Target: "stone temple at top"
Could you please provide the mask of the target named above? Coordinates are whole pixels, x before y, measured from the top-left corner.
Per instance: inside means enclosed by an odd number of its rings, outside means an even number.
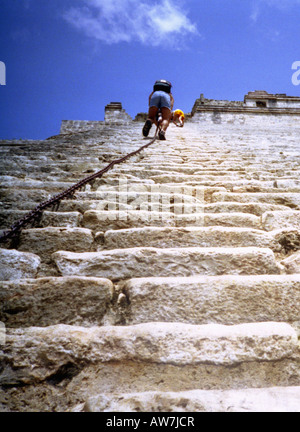
[[[270,124],[277,123],[279,118],[288,124],[296,122],[300,113],[300,97],[283,94],[271,94],[266,91],[257,90],[248,92],[243,101],[236,101],[208,99],[202,94],[196,100],[192,108],[191,112],[186,114],[186,120],[194,122],[207,122],[216,124],[227,123],[237,123],[242,124],[250,122],[253,126],[258,122],[267,120]],[[136,115],[134,119],[123,109],[121,102],[112,102],[105,106],[105,114],[104,123],[118,125],[131,123],[133,121],[145,121],[147,114],[143,112]],[[103,121],[63,120],[60,133],[66,133],[90,129],[94,129],[103,124]]]

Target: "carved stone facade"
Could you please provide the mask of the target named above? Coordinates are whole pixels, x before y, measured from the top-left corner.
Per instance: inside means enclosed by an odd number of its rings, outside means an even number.
[[[200,121],[207,123],[221,124],[225,123],[230,124],[250,124],[253,126],[261,124],[267,121],[269,125],[285,124],[288,127],[298,123],[300,118],[300,98],[296,97],[288,96],[284,94],[270,94],[265,91],[253,91],[244,96],[244,101],[235,101],[206,99],[203,94],[196,100],[191,113],[191,121],[196,122]]]
[[[244,99],[244,105],[247,107],[261,108],[276,109],[300,109],[300,97],[288,96],[285,94],[270,94],[265,91],[255,91],[253,92],[248,92]]]

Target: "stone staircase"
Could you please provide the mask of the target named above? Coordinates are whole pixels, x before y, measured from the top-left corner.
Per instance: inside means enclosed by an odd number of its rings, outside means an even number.
[[[12,245],[3,244],[0,253],[0,320],[5,326],[0,355],[1,411],[300,411],[300,354],[298,337],[300,329],[300,167],[299,125],[284,131],[281,123],[276,127],[230,124],[222,125],[189,123],[183,130],[170,126],[166,141],[157,141],[140,154],[118,166],[55,209],[45,211],[35,227],[25,229]],[[141,137],[142,123],[133,122],[119,127],[103,124],[95,129],[65,133],[42,141],[0,141],[1,161],[1,228],[5,229],[41,202],[106,166],[110,161],[141,147],[147,140]]]

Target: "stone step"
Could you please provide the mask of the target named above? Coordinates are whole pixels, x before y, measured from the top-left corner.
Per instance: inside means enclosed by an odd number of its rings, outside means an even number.
[[[201,170],[190,167],[185,167],[185,163],[174,169],[170,167],[164,169],[163,167],[155,169],[153,167],[145,168],[132,166],[132,168],[122,167],[114,169],[117,174],[130,174],[142,179],[155,177],[155,179],[159,176],[174,178],[174,176],[182,178],[182,182],[196,180],[200,182],[209,180],[222,181],[223,177],[225,182],[236,181],[242,184],[242,181],[259,181],[264,183],[266,188],[267,186],[273,187],[275,181],[278,188],[299,188],[298,171],[291,171],[289,175],[287,175],[286,170],[280,171],[269,170],[261,167],[256,170],[241,169],[237,170],[230,168],[226,170],[217,167],[213,169]]]
[[[249,192],[252,186],[246,186],[247,191],[241,191],[236,185],[237,181],[229,184],[224,181],[218,183],[214,182],[207,182],[207,186],[203,182],[201,186],[193,186],[189,184],[184,186],[166,185],[142,185],[138,184],[130,186],[130,190],[127,190],[127,182],[122,192],[122,186],[115,186],[115,190],[111,190],[111,186],[105,187],[99,187],[98,190],[91,191],[91,186],[87,185],[84,191],[77,191],[76,196],[80,200],[100,200],[105,203],[110,202],[120,203],[126,205],[136,206],[145,203],[150,203],[164,202],[168,203],[178,202],[186,204],[197,202],[202,203],[210,201],[211,199],[215,202],[225,202],[230,201],[243,203],[252,202],[263,202],[267,203],[268,196],[270,196],[270,200],[269,204],[282,205],[294,207],[300,207],[300,193],[274,188],[269,190],[263,187],[253,186],[254,193]],[[19,210],[25,207],[28,208],[28,201],[32,207],[64,191],[65,189],[48,190],[40,189],[21,189],[17,188],[2,188],[0,192],[2,205],[6,207],[18,205]],[[234,187],[237,192],[227,192],[224,186],[230,188]]]
[[[192,170],[196,171],[216,170],[238,172],[236,171],[251,172],[258,171],[256,172],[266,171],[275,173],[278,171],[286,170],[295,171],[295,162],[273,161],[271,165],[263,162],[259,163],[255,161],[252,163],[246,162],[240,158],[234,157],[223,159],[217,159],[214,157],[210,159],[207,158],[197,159],[197,161],[191,161],[189,157],[189,162],[184,161],[181,163],[177,163],[171,164],[167,162],[156,162],[154,159],[151,164],[144,160],[140,163],[136,162],[133,166],[137,168],[145,168],[150,169],[152,168],[172,171],[172,170],[176,171],[181,169],[184,167],[192,173]],[[125,166],[130,166],[130,160]]]
[[[115,190],[111,190],[111,187],[99,187],[97,191],[90,191],[90,186],[86,185],[86,191],[83,192],[77,191],[75,196],[79,199],[94,200],[107,199],[118,199],[118,201],[125,201],[129,202],[138,198],[142,203],[144,197],[146,201],[157,200],[157,195],[162,199],[176,196],[176,199],[190,202],[193,197],[198,199],[204,196],[206,199],[212,195],[213,202],[219,202],[230,201],[243,203],[252,202],[266,202],[270,197],[271,203],[282,205],[298,205],[300,194],[289,192],[276,188],[271,189],[271,193],[261,193],[257,192],[253,193],[246,192],[240,193],[227,192],[223,186],[194,186],[190,183],[183,186],[179,186],[175,184],[165,184],[156,185],[152,184],[136,185],[130,185],[130,190],[127,190],[128,184],[127,181],[124,185],[124,192],[122,189],[122,183],[115,186]],[[19,204],[21,200],[31,201],[37,203],[47,200],[58,193],[62,192],[62,190],[52,191],[52,193],[38,189],[20,189],[2,188],[1,193],[1,197],[2,203],[10,202]]]
[[[216,323],[228,325],[255,322],[273,321],[290,323],[299,328],[300,304],[300,274],[288,275],[232,275],[212,276],[135,278],[118,284],[116,290],[122,297],[123,317],[127,324],[147,323],[150,319],[155,322],[178,322],[194,324],[203,324]]]
[[[151,179],[147,183],[142,180],[137,183],[132,183],[131,180],[126,177],[120,177],[114,176],[117,181],[114,185],[111,182],[103,183],[103,179],[96,179],[93,188],[98,194],[126,193],[129,195],[136,193],[158,193],[173,194],[193,196],[197,196],[197,194],[207,194],[221,191],[226,192],[226,188],[222,186],[205,187],[201,185],[193,184],[188,185],[175,183],[163,183],[165,184],[154,183]],[[111,180],[114,177],[110,177]]]
[[[255,180],[246,178],[244,179],[227,181],[223,179],[203,180],[199,183],[186,181],[182,187],[180,183],[167,183],[159,184],[150,179],[147,184],[143,179],[143,183],[133,183],[129,180],[125,183],[121,177],[120,180],[115,186],[103,184],[103,180],[101,181],[96,180],[92,187],[93,190],[104,191],[118,191],[122,186],[122,180],[128,191],[132,192],[157,190],[174,193],[176,192],[183,193],[185,188],[187,192],[189,187],[194,194],[197,190],[201,190],[206,196],[208,192],[216,191],[233,192],[248,192],[279,193],[300,192],[300,186],[295,186],[277,187],[277,183],[276,180],[268,181]]]
[[[149,175],[148,178],[153,180],[157,183],[184,183],[191,182],[200,183],[200,185],[202,181],[211,181],[222,182],[222,180],[225,182],[231,182],[238,181],[246,177],[245,175],[241,174],[240,175],[236,174],[230,175],[232,176],[227,175],[221,176],[223,175],[187,175],[179,173],[176,174],[172,173],[167,174],[165,173],[158,175]],[[273,182],[280,179],[279,175],[274,176],[274,173],[260,173],[257,180],[269,182]],[[248,180],[251,180],[253,177],[249,176]],[[297,174],[295,172],[295,179]]]
[[[267,231],[278,230],[276,229],[292,228],[296,230],[300,230],[300,211],[287,210],[289,211],[272,211],[265,212],[262,216],[262,221],[261,221],[263,229]]]
[[[92,190],[96,191],[98,190],[120,190],[120,185],[126,184],[127,190],[134,191],[147,191],[151,186],[155,184],[153,180],[149,179],[141,179],[138,177],[130,175],[118,174],[114,171],[111,171],[109,176],[104,176],[100,178],[95,179],[92,183]]]
[[[75,275],[107,278],[111,280],[120,280],[138,277],[150,277],[154,275],[159,277],[170,276],[216,275],[229,274],[279,274],[284,268],[276,263],[274,254],[270,249],[253,247],[237,248],[202,248],[198,247],[178,248],[168,248],[164,249],[147,247],[111,250],[98,252],[76,253],[65,251],[59,251],[53,254],[52,258],[63,276]]]
[[[89,210],[95,210],[98,208],[110,208],[114,209],[119,206],[122,210],[126,210],[131,209],[132,206],[121,203],[117,203],[113,201],[100,200],[92,199],[94,200],[82,199],[65,199],[60,202],[58,208],[56,205],[56,212],[65,213],[76,213],[78,212],[82,214]],[[17,207],[16,211],[26,211],[26,213],[33,210],[37,206],[38,202],[28,201],[17,202]],[[0,209],[1,213],[4,211],[13,211],[12,208],[15,209],[14,203],[6,203],[0,202]],[[283,207],[277,207],[277,209],[286,209]],[[51,207],[49,207],[49,208],[51,212]]]
[[[83,192],[77,191],[75,196],[81,199],[94,200],[115,202],[119,202],[135,206],[145,203],[150,203],[165,202],[169,204],[176,202],[183,202],[187,204],[198,202],[203,203],[204,195],[203,189],[194,191],[199,195],[195,197],[190,194],[172,192],[168,193],[161,192],[158,187],[157,190],[147,191],[126,191],[122,192],[116,191],[87,191]],[[23,189],[9,189],[1,190],[1,198],[2,203],[9,202],[18,203],[23,200],[39,203],[47,200],[59,193],[64,191],[57,191],[56,193],[50,194],[45,191],[30,189],[31,190]]]
[[[177,215],[199,213],[203,213],[203,205],[200,200],[191,199],[189,203],[180,197],[166,194],[146,194],[141,197],[137,196],[135,200],[126,201],[127,199],[125,193],[123,197],[116,197],[116,199],[110,198],[110,201],[106,200],[98,200],[96,210],[102,212],[121,210],[164,213],[173,213]],[[147,200],[151,197],[151,201]]]
[[[106,279],[78,277],[50,277],[46,278],[13,280],[8,282],[0,281],[0,320],[9,328],[18,328],[34,326],[41,327],[58,324],[65,324],[85,326],[89,327],[93,325],[99,326],[106,322],[106,315],[109,309],[114,290],[112,282]]]
[[[275,204],[264,202],[256,202],[255,200],[247,202],[227,201],[218,201],[213,193],[213,202],[209,204],[205,205],[205,212],[208,213],[239,213],[239,212],[252,214],[257,216],[261,216],[263,214],[268,211],[286,211],[287,209],[285,205],[279,204]]]
[[[0,191],[0,199],[2,203],[6,203],[6,202],[15,204],[24,201],[31,201],[37,203],[39,203],[50,199],[53,194],[51,194],[47,191],[39,189],[29,189],[31,190],[22,189],[2,188]],[[61,191],[56,191],[56,193],[60,193]]]
[[[154,185],[150,190],[138,191],[103,191],[99,190],[93,193],[83,192],[76,194],[80,197],[86,196],[91,199],[94,197],[100,200],[104,200],[111,201],[115,200],[122,203],[134,205],[151,202],[152,203],[162,202],[170,203],[182,202],[187,204],[194,203],[203,203],[204,197],[204,190],[199,188],[194,190],[195,196],[192,195],[192,188],[182,188],[182,192],[173,191],[165,192],[160,190],[159,186],[155,188]]]
[[[97,190],[97,186],[107,183],[118,185],[118,179],[128,179],[130,186],[137,183],[145,184],[168,184],[173,183],[178,186],[181,184],[188,185],[201,185],[207,187],[222,187],[226,190],[232,190],[234,187],[237,191],[246,192],[257,191],[257,192],[266,190],[270,188],[272,192],[299,192],[300,187],[289,182],[280,184],[278,178],[275,176],[268,180],[254,177],[247,175],[240,178],[217,176],[208,176],[200,179],[190,176],[179,182],[178,180],[173,181],[172,178],[164,178],[162,182],[155,178],[145,178],[141,179],[136,176],[122,175],[114,175],[116,176],[104,177],[100,179],[96,179],[93,186],[93,190]],[[31,179],[32,188],[38,188],[40,183],[40,188],[52,194],[58,190],[61,191],[66,189],[82,179],[93,173],[97,172],[97,170],[92,170],[86,173],[79,172],[73,175],[61,173],[57,173],[50,178],[47,175],[47,180],[44,180],[43,175],[36,175],[35,180]],[[1,196],[8,195],[7,189],[14,187],[21,189],[31,189],[29,182],[23,185],[17,180],[14,185],[9,186],[1,185]]]
[[[133,227],[154,226],[176,226],[176,221],[175,214],[170,212],[147,211],[137,210],[120,210],[122,211],[114,210],[101,211],[95,210],[89,210],[84,213],[82,223],[83,227],[87,228],[94,231],[103,231],[120,229]]]
[[[213,193],[212,197],[212,201],[215,202],[226,201],[243,203],[250,202],[257,202],[281,205],[295,209],[300,209],[300,193],[283,193],[279,191],[279,193],[239,193],[223,192],[219,192]]]
[[[37,274],[39,267],[41,263],[40,257],[32,253],[26,253],[22,252],[12,249],[0,249],[0,280],[5,281],[28,278],[35,278]]]
[[[152,391],[147,392],[102,394],[87,398],[85,403],[77,407],[77,412],[178,412],[186,412],[190,413],[197,412],[262,412],[266,413],[275,412],[300,412],[300,386],[292,386],[290,387],[274,387],[258,389],[216,390],[196,390],[172,392]],[[192,415],[183,420],[174,418],[173,423],[174,427],[179,427],[183,425],[190,427],[195,426],[195,422]],[[167,423],[171,424],[170,417]]]
[[[65,171],[61,171],[56,169],[50,170],[50,173],[46,168],[39,171],[35,168],[33,168],[26,170],[18,170],[14,168],[9,168],[7,166],[5,170],[3,167],[3,172],[5,172],[5,177],[9,177],[13,178],[24,179],[30,177],[31,181],[43,182],[44,181],[68,183],[75,178],[75,174]],[[82,178],[82,172],[81,175]],[[77,173],[76,176],[77,179]]]
[[[184,209],[188,214],[193,213],[199,206],[199,211],[209,214],[214,213],[218,214],[223,213],[242,213],[259,216],[268,211],[287,211],[287,206],[282,205],[254,202],[245,203],[233,202],[215,202],[202,205],[203,204],[191,205],[189,209],[189,205],[185,204]],[[79,199],[67,200],[62,200],[57,211],[64,212],[77,212],[84,213],[89,210],[104,211],[129,210],[133,210],[133,207],[129,204],[124,203],[117,200],[108,201],[106,200],[91,200],[87,199],[85,200],[78,198]],[[18,202],[18,209],[24,209],[31,210],[35,207],[36,203],[30,202]],[[172,212],[175,212],[178,216],[183,215],[183,209],[182,204],[172,204]],[[154,207],[153,211],[157,211],[157,204],[149,202],[148,207],[149,210]],[[192,210],[190,213],[187,211]]]
[[[265,193],[300,193],[300,187],[283,187],[281,188],[273,187],[277,184],[276,181],[254,180],[245,178],[247,179],[232,181],[202,181],[201,184],[206,187],[212,187],[223,186],[227,191],[234,192],[242,193],[246,192]]]
[[[286,190],[291,192],[296,191],[294,192],[299,192],[300,186],[300,182],[297,177],[298,177],[297,171],[294,178],[289,177],[291,178],[285,179],[287,178],[275,180],[272,183],[273,183],[270,187],[271,191],[274,192],[278,191],[278,189],[282,192]],[[263,181],[259,181],[259,183],[260,183],[266,187],[267,187],[268,183],[272,182]],[[247,192],[246,188],[244,191],[241,187],[241,192],[245,191],[246,192]]]
[[[48,327],[31,327],[23,329],[7,329],[5,349],[0,352],[0,358],[4,366],[0,374],[0,384],[7,386],[32,385],[44,382],[61,382],[70,369],[73,379],[65,390],[71,395],[76,391],[76,400],[80,400],[87,393],[92,396],[100,393],[154,391],[172,391],[198,389],[224,389],[229,388],[261,387],[299,385],[300,381],[299,364],[299,351],[297,334],[289,324],[270,322],[229,326],[214,324],[200,326],[180,323],[150,323],[130,326],[107,326],[87,328],[62,324]]]
[[[252,149],[250,153],[247,149],[247,145],[240,143],[241,148],[237,150],[231,147],[232,143],[225,142],[220,142],[216,145],[214,145],[214,150],[210,151],[209,147],[213,143],[207,142],[205,146],[204,141],[198,142],[195,146],[193,142],[196,138],[192,137],[187,145],[183,145],[179,147],[174,143],[169,142],[169,147],[167,148],[162,145],[160,147],[161,155],[155,154],[157,147],[157,143],[145,151],[144,158],[146,163],[155,156],[155,163],[171,163],[166,156],[181,158],[186,163],[202,163],[207,167],[211,161],[222,163],[223,161],[250,164],[248,163],[258,164],[262,163],[262,165],[285,163],[293,162],[293,158],[297,153],[297,145],[290,148],[290,152],[286,149],[286,155],[266,150],[259,146]],[[215,135],[210,138],[215,140]],[[293,166],[298,165],[294,163]]]
[[[244,213],[252,215],[259,216],[268,211],[285,211],[287,210],[286,206],[273,204],[252,202],[247,203],[229,202],[215,202],[202,205],[199,205],[200,211],[208,214],[213,213]],[[121,206],[124,210],[133,208],[128,204],[116,201],[98,200],[83,200],[80,199],[76,200],[62,200],[58,209],[63,212],[77,212],[84,213],[90,210],[103,211],[108,205],[111,211],[117,211]],[[29,209],[33,208],[32,203],[26,203]],[[181,211],[182,216],[182,205],[180,205]],[[180,216],[179,210],[176,215]],[[175,209],[176,204],[171,207]],[[149,208],[151,208],[150,203],[149,204]],[[18,206],[20,206],[19,202]]]
[[[54,169],[59,168],[63,170],[65,167],[69,168],[76,165],[83,166],[88,164],[98,166],[105,163],[104,159],[106,159],[109,163],[115,157],[121,157],[119,152],[109,150],[109,155],[106,155],[106,158],[103,158],[103,155],[100,155],[100,158],[91,156],[85,151],[82,149],[77,149],[79,155],[70,154],[66,157],[66,149],[62,149],[62,152],[54,151],[46,152],[42,155],[36,154],[31,154],[32,149],[30,149],[27,155],[17,155],[14,153],[6,156],[8,164],[8,168],[10,167],[9,163],[13,166],[24,172],[28,166],[36,167],[38,169],[42,167],[50,167]],[[129,151],[134,150],[128,148]]]
[[[248,228],[261,229],[261,222],[260,217],[251,214],[239,213],[217,213],[219,214],[211,213],[195,213],[193,214],[175,214],[175,221],[177,227],[193,226],[213,226],[236,227],[244,227]]]
[[[57,174],[62,175],[79,174],[81,178],[85,172],[95,172],[101,170],[104,166],[103,162],[98,161],[98,163],[83,162],[83,155],[80,162],[76,160],[72,162],[72,158],[70,158],[66,161],[61,162],[55,161],[50,162],[50,158],[47,162],[33,161],[29,160],[25,161],[13,161],[8,159],[4,165],[0,166],[1,172],[5,172],[6,175],[13,176],[28,177],[32,176],[32,172],[35,172],[35,176],[41,174],[46,177],[47,173],[52,175]],[[114,158],[112,156],[112,161]]]
[[[298,193],[300,192],[300,188],[298,187],[289,187],[281,188],[275,187],[277,183],[276,181],[272,182],[273,184],[271,188],[271,186],[265,187],[264,183],[267,183],[262,181],[257,181],[257,184],[254,183],[249,181],[247,185],[246,181],[245,184],[241,186],[237,184],[232,187],[230,191],[228,187],[226,192],[231,191],[229,192],[240,193],[275,193],[273,194],[280,193]]]
[[[241,213],[230,213],[210,214],[206,213],[182,214],[183,215],[169,212],[153,212],[137,210],[120,211],[116,210],[104,211],[90,210],[84,213],[82,223],[83,227],[96,231],[105,231],[113,229],[116,230],[134,227],[153,226],[166,226],[170,227],[175,226],[216,226],[239,227],[245,227],[258,229],[262,228],[260,218],[254,215]]]
[[[52,168],[47,168],[39,170],[38,172],[36,168],[25,171],[18,171],[14,169],[11,170],[6,167],[5,172],[6,173],[5,177],[16,178],[16,173],[19,179],[26,179],[30,177],[31,182],[52,182],[61,183],[62,188],[64,184],[72,182],[72,184],[92,174],[97,172],[108,164],[101,165],[97,165],[92,168],[89,166],[85,166],[84,168],[75,170],[71,172],[66,170],[61,170],[56,166]],[[128,178],[131,182],[138,181],[142,183],[155,183],[149,179],[140,179],[136,177],[129,174],[118,174],[113,170],[109,173],[109,177],[106,175],[102,177],[102,181],[106,181],[108,182],[115,177],[118,178]]]
[[[196,168],[185,167],[185,164],[181,164],[180,166],[167,168],[161,167],[153,168],[155,167],[137,167],[133,165],[131,166],[120,166],[116,168],[115,172],[122,174],[131,174],[140,178],[145,178],[155,176],[166,175],[170,176],[181,175],[185,176],[188,175],[197,176],[207,178],[222,176],[230,178],[235,178],[237,179],[246,174],[242,171],[230,171],[222,169],[208,169],[200,170]]]
[[[150,164],[144,163],[135,163],[130,166],[130,162],[126,163],[126,168],[134,167],[137,171],[138,169],[142,170],[145,169],[150,170],[152,169],[164,171],[174,172],[178,171],[179,172],[184,170],[187,174],[194,174],[196,171],[206,173],[204,172],[212,173],[221,171],[226,173],[237,172],[246,172],[244,166],[237,166],[238,162],[232,167],[233,162],[228,163],[228,165],[223,164],[219,164],[215,161],[211,160],[209,168],[204,165],[199,165],[199,163],[188,163],[175,164],[163,163],[164,162],[158,163],[154,162]]]
[[[281,263],[285,268],[286,273],[289,274],[293,274],[295,273],[300,274],[300,260],[299,241],[299,231],[297,232],[296,243],[294,250],[299,250],[283,260],[282,259]]]
[[[44,211],[41,218],[38,223],[38,226],[43,227],[50,227],[48,226],[57,227],[67,227],[71,228],[80,227],[82,219],[81,213],[77,212],[60,212]],[[1,210],[0,215],[0,229],[5,230],[9,228],[17,221],[21,219],[29,212],[25,210],[14,210]]]
[[[272,155],[268,152],[263,152],[261,148],[259,150],[256,154],[252,154],[242,153],[243,150],[239,151],[233,153],[230,149],[224,151],[221,147],[217,148],[213,151],[209,151],[202,146],[202,142],[199,146],[193,146],[190,142],[187,146],[179,148],[173,148],[171,142],[168,148],[161,146],[159,150],[162,154],[158,155],[157,152],[157,147],[151,146],[145,153],[143,160],[149,164],[153,161],[158,164],[165,163],[172,163],[172,161],[179,161],[176,163],[199,163],[200,167],[203,163],[207,169],[209,166],[210,162],[218,160],[223,161],[247,164],[258,164],[261,162],[266,165],[268,161],[270,164],[279,162],[279,159],[274,159],[274,155]],[[292,160],[292,157],[286,157],[281,160],[283,164],[288,163]],[[198,156],[194,154],[198,152],[203,152]]]
[[[95,190],[91,192],[87,195],[87,190],[83,195],[80,191],[76,196],[92,199],[100,199],[121,202],[129,204],[133,200],[138,200],[138,202],[158,202],[156,201],[175,203],[182,202],[186,203],[193,202],[210,202],[212,194],[215,192],[226,192],[227,190],[221,185],[206,186],[196,184],[182,185],[174,183],[159,184],[151,183],[132,183],[127,179],[118,179],[118,183],[114,185],[102,184],[97,188],[96,183],[93,187]]]
[[[18,247],[18,251],[31,252],[39,256],[43,261],[48,262],[51,260],[51,254],[59,250],[64,250],[80,252],[85,252],[93,250],[94,242],[94,237],[90,229],[82,228],[73,228],[52,227],[38,228],[26,229],[21,232]]]
[[[66,182],[54,180],[50,181],[48,177],[44,180],[40,180],[29,178],[21,179],[17,177],[7,176],[0,176],[1,192],[7,188],[28,189],[36,189],[38,188],[49,191],[58,190],[63,190],[69,188],[74,184],[71,182]]]
[[[126,202],[118,202],[117,200],[107,201],[109,200],[81,199],[74,200],[64,200],[60,202],[59,206],[59,210],[63,212],[70,212],[77,211],[83,214],[87,211],[94,210],[100,211],[107,208],[107,211],[113,211],[117,208],[121,210],[131,210],[132,208],[131,204],[126,204]]]
[[[232,247],[248,247],[269,248],[275,251],[281,251],[281,246],[275,239],[272,234],[263,231],[246,228],[216,227],[151,227],[134,228],[115,230],[109,230],[105,232],[103,248],[108,249],[116,249],[140,247],[147,245],[147,247],[163,248],[204,247]]]
[[[233,184],[236,180],[237,182],[245,179],[245,176],[241,174],[239,175],[218,175],[214,174],[208,175],[187,175],[179,173],[175,173],[169,172],[171,173],[165,173],[157,175],[151,173],[148,178],[152,180],[156,183],[164,184],[165,183],[172,183],[183,184],[192,183],[201,185],[203,183],[208,183],[208,185],[214,182],[217,183],[222,183],[224,180],[224,183]],[[246,180],[251,180],[251,178],[247,178]],[[273,178],[270,179],[273,181]]]

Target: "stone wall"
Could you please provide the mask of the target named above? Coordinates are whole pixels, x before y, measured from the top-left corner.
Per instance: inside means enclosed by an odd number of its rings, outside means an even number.
[[[226,124],[243,125],[248,125],[252,127],[259,126],[263,127],[264,123],[266,123],[275,127],[286,127],[287,129],[290,127],[300,127],[300,114],[291,115],[287,114],[277,114],[261,113],[257,114],[253,113],[231,112],[228,112],[221,110],[213,110],[209,111],[205,111],[197,112],[191,117],[190,121],[194,123],[214,124],[218,124],[222,125]]]
[[[98,121],[76,120],[63,120],[61,126],[60,133],[63,134],[69,133],[80,132],[91,130],[102,130],[104,125],[122,125],[131,123],[132,119],[121,106],[123,105],[119,102],[112,102],[105,106],[105,116],[104,121]]]
[[[199,122],[207,124],[233,124],[248,125],[252,127],[263,126],[266,122],[270,125],[283,127],[298,126],[300,118],[300,98],[278,94],[273,95],[263,91],[250,92],[244,97],[244,101],[239,101],[217,100],[204,98],[203,94],[196,100],[192,109],[191,118],[192,122]]]
[[[265,91],[257,91],[257,90],[253,92],[249,92],[244,98],[244,103],[246,107],[260,107],[265,106],[266,108],[289,109],[300,109],[300,97],[294,96],[288,96],[285,94],[270,94]]]
[[[132,119],[126,112],[122,107],[122,104],[119,102],[112,102],[106,106],[105,109],[105,123],[108,124],[127,124],[132,121]]]
[[[78,132],[81,132],[89,130],[98,130],[96,129],[102,130],[104,123],[103,121],[95,121],[73,120],[63,120],[61,126],[60,133],[63,134]]]
[[[296,108],[300,108],[300,101],[299,103],[295,103],[287,100],[269,100],[267,103],[267,107],[281,108],[286,109],[284,108],[289,108],[293,109]],[[247,100],[246,102],[246,106],[249,107],[255,107],[257,106],[255,100]]]
[[[285,118],[287,115],[300,116],[300,98],[298,97],[288,96],[284,94],[270,94],[265,91],[257,91],[253,92],[248,92],[243,101],[233,101],[209,99],[205,98],[203,94],[196,100],[192,109],[192,117],[196,115],[206,113],[213,114],[207,117],[214,120],[214,115],[218,113],[217,118],[221,114],[230,114],[227,118],[231,118],[241,114],[243,118],[253,118],[253,115],[259,115],[266,119],[265,115],[277,116],[279,115]],[[272,117],[267,118],[272,119]]]

